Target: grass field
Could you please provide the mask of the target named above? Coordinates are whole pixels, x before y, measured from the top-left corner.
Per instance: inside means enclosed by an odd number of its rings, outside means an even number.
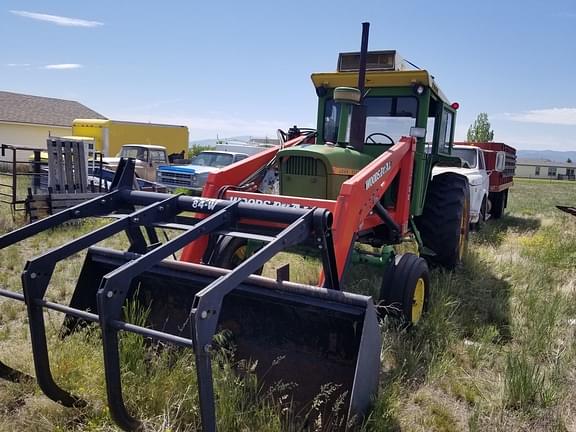
[[[576,405],[572,396],[576,388],[576,218],[554,209],[556,204],[576,205],[576,183],[517,180],[509,199],[508,215],[498,221],[491,221],[478,233],[472,233],[464,265],[452,274],[434,270],[431,308],[422,324],[407,332],[386,319],[382,326],[383,347],[379,397],[371,416],[360,429],[367,431],[521,431],[576,431]],[[33,382],[0,382],[0,431],[85,431],[116,430],[107,413],[100,342],[96,332],[85,332],[61,341],[57,336],[62,315],[46,314],[52,367],[57,381],[89,402],[83,409],[66,409],[44,397]],[[164,351],[154,356],[138,336],[128,335],[121,340],[125,394],[129,408],[145,421],[147,431],[199,430],[199,417],[193,361],[191,354]],[[246,379],[237,378],[228,364],[226,352],[217,353],[224,367],[214,367],[219,431],[260,431],[301,430],[297,422],[281,422],[289,411],[280,387],[269,393],[259,387],[246,364]],[[20,272],[26,260],[46,249],[93,229],[103,222],[91,221],[55,230],[25,241],[22,246],[0,250],[0,285],[20,291]],[[0,361],[33,375],[25,306],[11,300],[0,299]],[[60,302],[68,302],[84,255],[78,254],[56,270],[47,298]],[[357,267],[347,279],[347,289],[370,293],[379,287],[380,277]],[[304,280],[313,279],[315,274],[308,261],[291,258],[292,270]],[[7,208],[0,209],[0,233],[16,227]],[[338,417],[338,407],[322,406],[322,395],[316,400],[325,418]],[[110,239],[106,244],[121,248],[127,241],[122,237]]]

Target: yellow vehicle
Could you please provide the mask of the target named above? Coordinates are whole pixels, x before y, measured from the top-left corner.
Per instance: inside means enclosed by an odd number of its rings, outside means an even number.
[[[94,138],[95,144],[95,149],[103,153],[104,157],[115,156],[120,153],[123,144],[134,144],[157,145],[165,147],[169,156],[179,155],[180,160],[185,158],[188,148],[189,135],[187,126],[120,121],[96,119],[77,119],[73,121],[72,131],[73,136]]]

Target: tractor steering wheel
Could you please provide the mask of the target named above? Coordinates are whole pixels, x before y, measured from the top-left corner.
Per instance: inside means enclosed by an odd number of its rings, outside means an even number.
[[[376,142],[374,138],[378,136],[380,136],[384,137],[388,139],[392,145],[394,144],[394,140],[388,135],[383,133],[380,133],[376,132],[378,133],[373,133],[367,136],[365,140],[366,145],[367,144],[387,144],[389,143]]]

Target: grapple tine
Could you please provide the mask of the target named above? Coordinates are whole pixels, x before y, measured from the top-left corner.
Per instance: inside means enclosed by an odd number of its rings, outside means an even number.
[[[17,383],[22,382],[29,382],[35,380],[31,376],[12,368],[4,363],[0,361],[0,378],[13,382]]]
[[[561,206],[557,205],[556,207],[560,210],[569,214],[576,216],[576,206]]]

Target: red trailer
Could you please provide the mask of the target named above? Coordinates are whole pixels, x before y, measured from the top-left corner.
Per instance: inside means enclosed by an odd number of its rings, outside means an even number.
[[[503,143],[493,142],[457,142],[456,145],[469,145],[478,147],[482,149],[484,154],[486,169],[489,173],[489,200],[491,204],[491,208],[490,213],[492,218],[498,219],[502,216],[507,205],[508,197],[508,189],[513,186],[513,178],[515,173],[516,161],[516,149]]]

